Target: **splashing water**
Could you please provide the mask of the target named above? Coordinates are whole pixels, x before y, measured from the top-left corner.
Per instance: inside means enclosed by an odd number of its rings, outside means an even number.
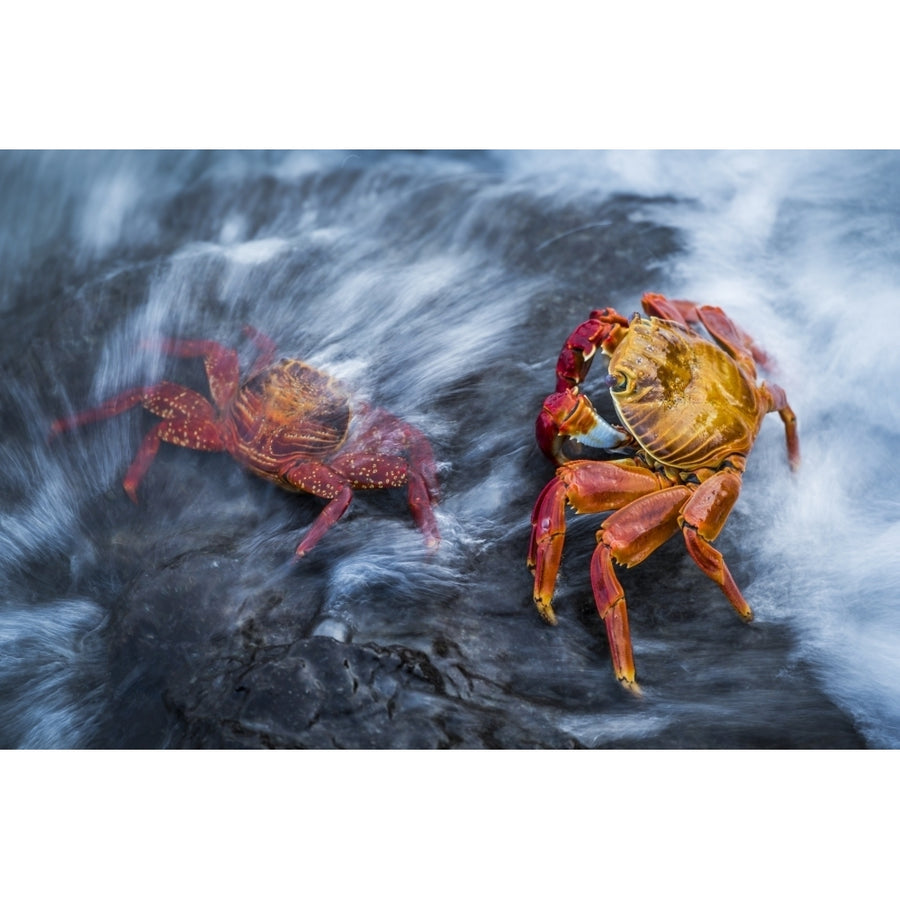
[[[899,746],[897,480],[890,463],[900,418],[896,395],[897,167],[895,154],[605,153],[601,154],[29,153],[0,155],[0,344],[4,369],[0,538],[0,745],[17,746]],[[559,628],[544,627],[532,607],[524,560],[531,503],[551,471],[534,447],[532,425],[562,341],[590,308],[609,304],[631,313],[646,289],[722,306],[780,362],[776,374],[800,420],[803,469],[791,477],[776,417],[765,424],[748,466],[743,494],[719,544],[758,618],[745,628],[674,545],[624,577],[645,701],[634,705],[613,683],[603,629],[592,609],[587,568],[596,520],[572,518],[558,593]],[[159,335],[211,338],[238,347],[245,369],[252,358],[245,323],[273,336],[282,352],[323,368],[427,433],[439,460],[444,497],[437,511],[444,542],[429,560],[399,493],[359,492],[347,514],[300,567],[289,564],[294,546],[322,504],[247,476],[228,458],[163,446],[132,507],[119,483],[152,417],[138,410],[45,443],[50,420],[134,385],[168,378],[206,392],[202,369],[141,345]]]

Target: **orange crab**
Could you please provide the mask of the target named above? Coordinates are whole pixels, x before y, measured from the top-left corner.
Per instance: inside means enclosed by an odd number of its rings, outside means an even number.
[[[407,486],[410,512],[430,548],[437,547],[440,537],[433,510],[439,495],[432,447],[423,433],[386,410],[355,402],[344,388],[331,377],[294,358],[274,362],[275,344],[254,329],[245,329],[259,349],[259,357],[246,380],[241,381],[236,352],[212,341],[166,339],[153,344],[164,352],[179,357],[202,357],[213,403],[187,387],[166,381],[125,391],[97,407],[54,421],[51,435],[113,416],[139,405],[163,419],[150,429],[122,482],[126,493],[136,503],[139,485],[163,441],[197,450],[227,452],[248,470],[288,490],[312,494],[328,501],[296,549],[297,558],[306,555],[347,509],[355,490]]]
[[[721,531],[739,495],[746,460],[766,414],[777,411],[784,423],[789,464],[796,469],[800,459],[796,420],[781,387],[757,381],[756,364],[766,365],[766,356],[722,310],[685,301],[671,301],[658,294],[645,294],[641,301],[647,317],[636,314],[630,322],[612,309],[595,310],[567,339],[557,363],[557,392],[547,397],[536,423],[536,438],[543,452],[559,466],[534,505],[528,563],[534,572],[534,600],[542,617],[551,625],[556,622],[552,601],[566,533],[566,503],[578,513],[611,512],[599,529],[589,571],[597,610],[605,623],[615,675],[623,685],[638,694],[624,592],[612,565],[636,566],[680,529],[688,552],[703,573],[717,583],[741,618],[749,622],[753,615],[720,554],[711,544]],[[607,384],[622,427],[604,423],[580,388],[598,348],[609,357]],[[616,461],[569,460],[566,443],[573,439],[581,444],[634,454]],[[712,342],[702,335],[697,326],[704,327]]]

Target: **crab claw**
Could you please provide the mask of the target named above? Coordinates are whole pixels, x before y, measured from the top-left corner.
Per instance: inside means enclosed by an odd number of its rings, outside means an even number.
[[[591,310],[588,320],[580,324],[567,339],[559,356],[556,369],[557,381],[557,391],[561,392],[576,388],[586,377],[598,348],[616,345],[623,328],[628,328],[628,320],[611,308]]]
[[[563,450],[565,439],[573,439],[592,447],[604,449],[617,449],[630,442],[630,438],[626,432],[609,424],[598,415],[588,398],[574,388],[549,395],[544,402],[542,410],[535,423],[536,441],[546,456],[559,465],[569,461]]]

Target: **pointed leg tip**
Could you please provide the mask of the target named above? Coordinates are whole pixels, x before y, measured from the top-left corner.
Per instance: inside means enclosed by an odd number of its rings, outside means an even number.
[[[638,697],[643,697],[643,691],[634,679],[623,676],[619,676],[619,682],[625,690],[633,696]]]
[[[549,602],[543,601],[539,598],[535,598],[535,604],[538,611],[544,621],[548,624],[554,626],[558,624],[557,618],[555,612]]]

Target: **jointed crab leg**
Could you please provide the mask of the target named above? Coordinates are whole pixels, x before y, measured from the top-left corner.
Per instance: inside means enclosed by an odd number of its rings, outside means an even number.
[[[740,474],[732,469],[723,469],[695,489],[689,502],[685,505],[680,520],[687,551],[703,573],[718,584],[740,617],[748,622],[752,620],[753,613],[736,584],[721,555],[710,543],[718,536],[739,495],[741,484]]]
[[[610,548],[604,543],[599,543],[596,548],[592,557],[590,570],[592,587],[598,612],[605,625],[614,673],[618,681],[635,694],[642,693],[636,681],[636,674],[624,591],[614,572]]]
[[[155,385],[128,390],[108,400],[99,406],[55,421],[51,427],[51,436],[82,425],[110,418],[139,405],[163,419],[150,429],[123,480],[123,488],[131,500],[137,504],[137,489],[158,451],[161,441],[191,448],[213,452],[225,450],[226,446],[217,424],[215,412],[209,401],[192,390],[171,382],[162,382]]]
[[[532,515],[532,529],[527,563],[535,574],[534,600],[542,617],[551,624],[556,624],[556,617],[552,607],[552,599],[566,532],[565,510],[567,501],[578,513],[595,513],[620,508],[636,498],[657,491],[667,483],[664,478],[648,469],[634,464],[631,460],[605,462],[589,461],[577,461],[557,470],[556,476],[544,487],[535,504]]]
[[[564,392],[578,386],[586,377],[597,349],[604,343],[616,334],[618,328],[627,327],[629,321],[612,309],[592,310],[587,320],[577,327],[567,339],[559,356],[556,369],[557,381],[556,392]]]
[[[87,424],[107,419],[142,403],[145,393],[149,388],[138,387],[128,390],[107,400],[95,407],[55,420],[52,424],[50,430],[51,437]]]
[[[792,470],[796,471],[800,464],[800,455],[796,416],[788,404],[784,390],[777,385],[770,383],[764,383],[761,387],[761,391],[768,394],[770,398],[770,411],[777,411],[784,425],[789,463]]]
[[[154,347],[169,355],[184,358],[202,357],[213,401],[220,411],[226,410],[235,397],[239,388],[240,378],[238,357],[237,352],[213,341],[202,340],[162,339],[157,341],[146,341],[143,346]]]
[[[296,471],[289,474],[288,479],[300,489],[317,496],[329,499],[328,503],[316,518],[295,551],[295,557],[299,559],[312,550],[322,537],[345,513],[353,497],[353,491],[350,485],[334,478],[334,474],[325,467],[309,462],[302,467],[305,471]],[[322,480],[316,479],[317,473]]]
[[[382,409],[365,409],[366,429],[354,445],[356,449],[338,455],[326,465],[311,461],[297,461],[284,474],[285,481],[297,489],[329,500],[295,551],[299,558],[308,553],[347,510],[355,489],[407,486],[409,508],[414,521],[424,535],[429,549],[436,549],[441,541],[432,506],[438,501],[438,486],[435,463],[428,441],[419,430]],[[398,435],[395,456],[384,452],[385,433]]]
[[[601,462],[583,461],[560,469],[538,498],[532,517],[532,533],[528,560],[535,573],[535,602],[539,612],[551,625],[556,623],[552,600],[565,537],[565,507],[567,501],[578,512],[597,512],[624,507],[611,516],[598,534],[599,545],[592,566],[592,580],[597,608],[606,628],[616,677],[629,688],[636,690],[634,666],[624,593],[612,569],[612,559],[628,565],[636,564],[677,530],[677,511],[691,493],[683,486],[660,491],[665,481],[662,476],[628,461]]]
[[[614,670],[617,678],[625,687],[636,691],[634,663],[628,625],[624,591],[614,572],[613,562],[629,567],[637,565],[678,531],[679,511],[690,497],[691,491],[686,486],[674,486],[636,499],[610,516],[597,533],[598,544],[592,557],[591,568],[591,580],[597,609],[606,626]]]
[[[243,329],[244,333],[249,337],[256,347],[259,355],[246,378],[251,379],[262,372],[274,363],[277,355],[277,345],[272,339],[252,326],[246,325]]]
[[[211,394],[217,405],[224,410],[234,397],[239,388],[240,378],[238,355],[235,351],[216,342],[207,340],[162,339],[144,342],[145,346],[154,347],[169,355],[183,358],[202,357],[209,382]],[[248,380],[261,373],[273,363],[277,354],[277,345],[266,335],[251,326],[245,326],[243,331],[253,343],[259,354],[247,376]]]
[[[430,442],[421,431],[385,409],[360,408],[358,415],[366,420],[364,435],[357,441],[355,455],[340,457],[332,464],[337,468],[347,468],[342,460],[353,459],[348,471],[352,473],[352,483],[359,486],[372,487],[386,486],[407,487],[408,505],[414,521],[425,537],[427,547],[434,551],[441,541],[433,508],[440,498],[437,468]],[[389,446],[395,455],[386,452]]]
[[[746,621],[752,620],[752,613],[718,551],[710,545],[719,534],[739,494],[741,479],[737,469],[722,469],[700,485],[672,483],[663,475],[628,460],[607,462],[583,460],[561,467],[539,496],[532,515],[532,529],[528,561],[535,574],[534,602],[543,618],[552,625],[556,623],[552,600],[566,533],[565,511],[567,502],[578,514],[614,510],[597,533],[598,544],[591,561],[591,580],[597,610],[605,623],[615,675],[628,689],[637,690],[624,591],[616,575],[613,563],[629,567],[639,564],[681,529],[688,552],[703,573],[717,583],[738,614]]]

